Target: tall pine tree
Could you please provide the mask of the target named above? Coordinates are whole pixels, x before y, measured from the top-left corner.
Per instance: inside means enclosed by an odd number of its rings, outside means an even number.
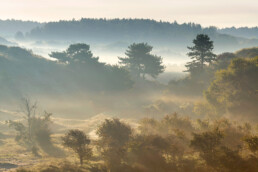
[[[194,60],[190,62],[189,62],[185,65],[187,68],[186,72],[190,72],[191,74],[202,71],[204,67],[205,63],[210,63],[214,60],[216,56],[212,51],[214,47],[213,45],[213,41],[211,41],[208,35],[202,34],[198,34],[196,38],[193,41],[194,46],[192,47],[187,47],[190,51],[190,52],[186,54]]]

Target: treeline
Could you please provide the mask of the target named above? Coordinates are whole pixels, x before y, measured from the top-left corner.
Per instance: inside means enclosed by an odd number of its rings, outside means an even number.
[[[125,29],[132,24],[138,28],[134,30],[136,30],[140,28],[145,29],[149,26],[153,27],[150,29],[160,29],[165,28],[173,30],[186,28],[184,30],[184,31],[191,30],[198,31],[198,32],[205,28],[203,27],[199,24],[192,23],[188,23],[178,24],[176,21],[171,23],[172,22],[167,22],[159,21],[144,19],[98,19],[82,18],[81,21],[86,25],[91,25],[98,22],[98,26],[109,25],[114,25],[114,27],[120,25],[120,27],[124,27]],[[7,20],[0,20],[0,30],[3,35],[1,36],[13,36],[19,31],[25,34],[33,29],[37,27],[41,27],[47,23],[52,23],[50,22],[42,23],[34,21],[26,21],[11,19]],[[213,30],[215,30],[219,33],[226,34],[238,37],[251,38],[257,38],[258,36],[258,28],[256,27],[241,27],[237,28],[235,27],[232,27],[228,28],[221,28],[223,29],[213,28]],[[68,20],[66,21],[62,21],[52,22],[55,23],[74,23],[74,20],[70,21]],[[126,30],[125,33],[127,33]]]
[[[239,28],[233,27],[229,28],[227,28],[219,29],[217,30],[221,33],[228,34],[235,36],[238,36],[248,38],[258,38],[258,27],[250,27],[252,28],[246,27],[241,27]]]
[[[176,22],[172,23],[152,20],[142,19],[113,19],[109,20],[105,19],[88,19],[84,18],[80,20],[50,22],[41,27],[35,28],[27,35],[32,38],[38,38],[47,39],[52,38],[68,40],[88,39],[95,38],[96,42],[99,39],[106,39],[109,41],[113,39],[116,40],[119,38],[121,40],[136,39],[134,38],[142,39],[152,35],[152,39],[163,39],[168,36],[178,36],[182,36],[176,33],[187,34],[182,39],[190,35],[194,35],[199,32],[204,31],[200,24],[189,23],[179,24]],[[209,28],[204,28],[204,30],[210,31]]]
[[[19,34],[18,38],[24,38],[36,40],[55,41],[75,41],[92,43],[96,44],[116,42],[123,42],[127,43],[138,42],[147,42],[153,45],[158,46],[165,45],[180,48],[193,39],[196,34],[204,33],[209,35],[214,40],[218,50],[223,51],[230,48],[236,50],[237,48],[248,47],[257,45],[257,39],[251,39],[236,37],[229,34],[222,34],[214,27],[209,27],[205,28],[198,24],[192,23],[187,23],[179,24],[176,22],[172,23],[152,20],[142,19],[91,19],[83,18],[79,20],[51,22],[38,26],[27,33]]]
[[[1,20],[0,18],[0,31],[1,35],[0,36],[9,37],[14,37],[17,32],[21,32],[24,33],[28,32],[34,28],[40,26],[44,24],[37,22],[33,21],[29,21],[15,20],[14,19],[8,20]]]

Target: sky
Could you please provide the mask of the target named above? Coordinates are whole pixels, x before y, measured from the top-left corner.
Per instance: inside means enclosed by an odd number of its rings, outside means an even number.
[[[197,23],[203,26],[216,26],[220,28],[234,26],[238,27],[245,26],[251,27],[258,26],[258,0],[0,0],[0,19],[4,20],[7,19],[15,19],[39,21],[42,22],[85,18],[105,18],[109,19],[114,18],[137,18],[152,19],[172,22],[177,21],[178,23],[191,22]]]

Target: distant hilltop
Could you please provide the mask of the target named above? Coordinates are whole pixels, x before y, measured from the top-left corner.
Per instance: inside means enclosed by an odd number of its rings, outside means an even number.
[[[83,18],[80,20],[62,20],[55,22],[50,22],[42,23],[31,21],[9,20],[0,20],[0,36],[7,37],[14,37],[20,40],[46,41],[79,42],[85,42],[91,44],[108,44],[120,42],[129,44],[135,42],[147,42],[157,47],[161,46],[172,47],[180,49],[185,49],[185,46],[192,42],[193,38],[200,33],[208,34],[214,42],[215,49],[221,52],[231,50],[229,51],[234,51],[238,49],[247,47],[258,46],[258,27],[248,28],[249,27],[235,28],[236,27],[219,29],[215,27],[203,27],[199,24],[189,23],[178,24],[176,21],[171,23],[169,22],[158,21],[146,19],[93,19]]]

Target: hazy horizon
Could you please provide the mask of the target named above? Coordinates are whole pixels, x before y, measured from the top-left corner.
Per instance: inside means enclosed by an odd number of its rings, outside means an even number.
[[[138,18],[159,20],[171,22],[177,21],[179,23],[185,23],[192,22],[200,24],[205,27],[210,26],[215,26],[221,28],[234,26],[239,27],[245,26],[249,27],[253,27],[257,26],[258,13],[256,12],[258,9],[258,2],[254,0],[248,0],[244,1],[238,0],[221,0],[212,2],[203,0],[192,1],[188,0],[177,1],[175,0],[162,0],[158,1],[152,0],[148,1],[142,0],[125,1],[111,0],[107,1],[101,0],[94,1],[88,0],[77,0],[70,2],[64,2],[60,0],[51,1],[49,0],[40,0],[36,1],[30,0],[9,0],[11,1],[1,3],[0,10],[0,15],[2,20],[11,19],[36,21],[43,22],[78,19],[85,18],[105,18],[109,19],[118,18]]]
[[[44,172],[169,172],[258,172],[258,64],[258,0],[133,0],[9,0],[1,2],[0,11],[0,172]]]

